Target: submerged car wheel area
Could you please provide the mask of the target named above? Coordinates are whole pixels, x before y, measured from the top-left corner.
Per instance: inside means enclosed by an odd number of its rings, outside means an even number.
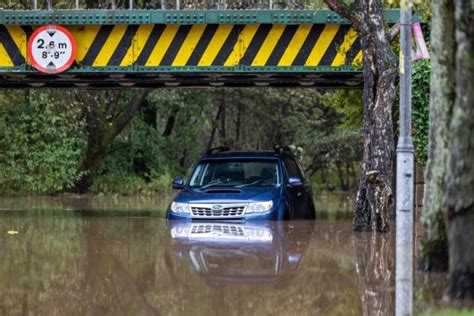
[[[195,166],[186,184],[183,178],[173,180],[173,188],[180,191],[173,200],[167,210],[167,218],[174,220],[182,219],[229,220],[272,220],[295,219],[315,219],[315,212],[311,187],[304,176],[301,166],[289,150],[278,148],[273,151],[231,151],[227,148],[221,147],[212,149],[205,154]]]

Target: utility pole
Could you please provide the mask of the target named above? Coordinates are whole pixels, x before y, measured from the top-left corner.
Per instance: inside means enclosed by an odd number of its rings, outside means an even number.
[[[400,43],[400,114],[399,129],[400,133],[397,145],[396,202],[396,303],[395,312],[396,316],[413,315],[413,228],[414,214],[413,210],[414,200],[414,150],[411,132],[412,123],[411,118],[411,28],[412,8],[410,3],[407,1],[401,4],[400,11],[401,26]]]

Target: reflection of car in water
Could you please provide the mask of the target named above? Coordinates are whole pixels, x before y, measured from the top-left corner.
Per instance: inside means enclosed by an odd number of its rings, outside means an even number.
[[[314,221],[233,223],[212,221],[204,222],[170,221],[169,226],[172,243],[172,256],[176,261],[187,260],[193,270],[210,283],[242,283],[261,282],[278,283],[284,277],[289,275],[296,270],[301,261],[312,234]]]
[[[169,206],[167,213],[167,219],[202,219],[211,220],[242,219],[246,220],[265,219],[279,220],[283,219],[314,218],[315,214],[311,187],[305,178],[301,166],[289,150],[278,148],[274,151],[259,151],[237,152],[227,151],[227,148],[216,148],[206,153],[195,167],[187,184],[180,178],[173,180],[173,188],[181,190]]]

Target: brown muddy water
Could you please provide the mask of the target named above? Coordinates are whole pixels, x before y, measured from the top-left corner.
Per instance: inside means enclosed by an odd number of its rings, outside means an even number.
[[[395,306],[395,261],[394,234],[353,233],[351,228],[350,203],[346,197],[320,197],[317,203],[320,215],[316,221],[236,223],[210,222],[168,222],[163,217],[163,210],[170,199],[88,197],[84,199],[71,196],[51,198],[0,198],[0,288],[0,315],[393,315]],[[445,282],[445,275],[416,274],[415,281],[415,307],[421,310],[440,299]]]

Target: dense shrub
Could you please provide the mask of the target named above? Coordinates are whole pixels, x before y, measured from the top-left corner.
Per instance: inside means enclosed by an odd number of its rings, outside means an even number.
[[[84,136],[82,132],[82,121],[79,110],[74,102],[69,102],[58,94],[47,91],[8,91],[0,94],[0,192],[47,193],[51,192],[62,191],[72,186],[77,177],[76,170],[84,143]]]
[[[430,72],[431,64],[429,60],[423,60],[412,63],[412,98],[413,120],[413,136],[416,160],[420,165],[425,166],[427,158],[428,142],[429,118],[429,104],[430,82]]]

